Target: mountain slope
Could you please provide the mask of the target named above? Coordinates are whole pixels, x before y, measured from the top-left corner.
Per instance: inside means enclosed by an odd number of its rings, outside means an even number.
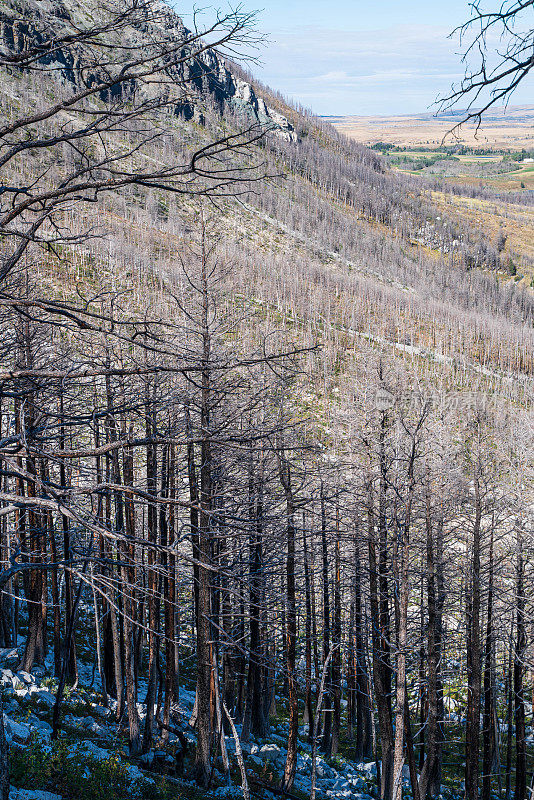
[[[495,674],[510,674],[518,623],[519,530],[531,511],[534,296],[526,278],[532,262],[520,239],[495,230],[476,209],[500,207],[509,222],[525,211],[519,197],[429,183],[390,171],[381,157],[296,107],[196,41],[163,3],[148,20],[142,2],[125,24],[65,45],[66,35],[105,19],[106,7],[87,1],[2,0],[3,72],[0,103],[5,128],[0,153],[16,151],[2,173],[2,257],[14,242],[30,242],[1,286],[0,409],[2,484],[0,519],[2,574],[14,590],[1,595],[0,656],[14,784],[90,800],[247,795],[246,770],[253,795],[272,800],[289,765],[297,774],[288,783],[299,798],[311,792],[310,697],[320,705],[320,675],[328,676],[326,713],[337,714],[338,743],[315,761],[320,798],[377,797],[377,764],[386,752],[386,733],[370,724],[385,693],[376,692],[371,669],[408,655],[405,709],[420,728],[430,667],[430,602],[434,543],[443,625],[443,652],[436,665],[443,692],[444,797],[462,797],[458,757],[468,696],[465,657],[470,597],[482,582],[472,579],[476,534],[483,536],[483,569],[495,542]],[[168,56],[159,72],[110,84],[85,106],[68,104],[73,95],[138,57],[155,59]],[[369,742],[358,751],[348,707],[356,694],[351,682],[365,673]],[[376,647],[376,543],[380,548],[381,602],[388,610],[387,658]],[[399,552],[406,566],[405,650],[394,645],[399,626]],[[495,679],[501,722],[510,691]],[[12,209],[23,205],[25,227],[12,228]],[[83,125],[98,133],[81,143],[71,135]],[[33,238],[27,231],[44,208],[47,217]],[[54,193],[75,185],[57,206],[46,205]],[[401,762],[398,777],[405,795],[411,785]],[[37,117],[57,103],[53,120]],[[474,218],[457,209],[473,203]],[[30,117],[18,135],[15,122]],[[397,727],[405,717],[397,701]],[[75,181],[89,174],[89,188]],[[53,725],[60,735],[49,745]]]

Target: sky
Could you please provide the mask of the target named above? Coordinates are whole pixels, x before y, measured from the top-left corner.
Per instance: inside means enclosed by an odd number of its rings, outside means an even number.
[[[380,115],[407,114],[436,110],[432,106],[438,96],[444,94],[463,75],[458,39],[449,39],[448,34],[469,16],[468,0],[367,0],[262,0],[244,0],[241,5],[248,10],[258,9],[257,28],[269,38],[258,54],[261,63],[252,65],[252,72],[267,85],[321,115]],[[514,95],[513,104],[533,103],[532,83]]]

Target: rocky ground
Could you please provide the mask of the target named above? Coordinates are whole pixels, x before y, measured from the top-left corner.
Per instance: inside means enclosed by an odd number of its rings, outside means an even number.
[[[185,797],[195,800],[206,795],[193,783],[183,779],[177,766],[181,762],[182,748],[179,737],[171,732],[167,743],[135,760],[130,758],[124,732],[119,730],[115,718],[114,700],[105,708],[98,687],[98,675],[90,664],[79,663],[79,686],[65,695],[62,722],[62,735],[57,743],[51,742],[51,721],[57,683],[51,676],[53,665],[51,659],[31,674],[15,670],[23,650],[0,650],[0,677],[4,706],[4,725],[10,753],[12,787],[9,800],[65,800],[72,797],[94,800],[128,797],[150,800]],[[373,799],[376,795],[376,767],[374,763],[358,764],[339,756],[329,763],[318,753],[316,768],[316,790],[318,800],[341,798]],[[257,781],[278,785],[286,757],[287,726],[284,720],[273,721],[268,739],[241,743],[253,796],[274,800],[275,794],[259,787]],[[311,748],[306,739],[306,731],[302,727],[298,747],[297,772],[293,792],[299,799],[309,796],[311,788]],[[213,788],[206,794],[217,797],[240,797],[242,793],[238,776],[234,739],[230,735],[225,742],[232,765],[233,784],[217,769],[214,773]],[[194,690],[180,688],[181,734],[193,745],[196,736],[188,721],[194,704]],[[139,702],[138,709],[142,721],[146,713],[146,706]],[[143,697],[147,686],[140,680],[139,697]],[[444,789],[444,796],[451,800],[458,795]],[[406,766],[404,780],[409,794],[408,770]]]
[[[9,800],[60,800],[63,795],[51,790],[54,768],[49,769],[48,762],[61,771],[71,771],[70,784],[55,776],[56,782],[70,794],[73,783],[78,782],[80,791],[87,799],[91,795],[95,780],[102,781],[108,772],[110,796],[121,796],[111,792],[111,786],[118,781],[117,792],[125,791],[128,796],[146,797],[187,794],[185,790],[194,786],[176,777],[175,765],[181,749],[178,737],[171,733],[167,744],[135,760],[130,759],[124,736],[118,732],[112,700],[108,708],[104,707],[98,689],[98,677],[90,665],[79,663],[80,680],[76,691],[66,692],[62,721],[63,735],[58,743],[51,743],[51,721],[57,683],[51,676],[53,664],[50,660],[31,674],[16,670],[22,651],[16,649],[0,650],[0,676],[4,705],[4,726],[10,750],[12,787]],[[364,800],[372,797],[376,771],[374,763],[357,765],[340,757],[333,766],[317,755],[317,798],[337,798],[357,797]],[[284,722],[274,722],[268,740],[258,741],[253,738],[242,746],[252,783],[255,779],[272,780],[282,773],[286,755],[287,728]],[[298,795],[308,795],[311,787],[311,746],[301,738],[294,791]],[[194,691],[182,688],[180,698],[183,735],[194,744],[194,732],[188,723],[194,700]],[[229,786],[224,776],[216,771],[211,795],[241,795],[240,785]],[[228,753],[233,763],[235,757],[235,742],[230,735],[227,739]],[[142,720],[146,712],[145,705],[139,702],[138,709]],[[145,686],[140,682],[139,697],[143,697]],[[261,791],[261,795],[275,797],[269,791]],[[169,792],[169,780],[174,791]]]

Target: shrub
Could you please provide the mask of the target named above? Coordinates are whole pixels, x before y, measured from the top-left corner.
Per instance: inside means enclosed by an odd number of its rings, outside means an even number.
[[[12,784],[28,789],[44,789],[61,794],[65,798],[78,798],[82,795],[85,800],[118,800],[122,798],[145,798],[145,790],[151,784],[139,781],[132,785],[128,773],[128,764],[123,762],[118,753],[110,754],[109,758],[101,760],[85,752],[83,748],[72,749],[73,741],[67,738],[63,738],[49,745],[38,737],[32,737],[26,747],[13,749],[10,760],[10,776]],[[157,795],[151,790],[152,797]]]

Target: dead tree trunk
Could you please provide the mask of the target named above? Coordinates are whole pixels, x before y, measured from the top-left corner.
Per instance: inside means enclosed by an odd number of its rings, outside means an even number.
[[[370,688],[367,667],[367,653],[365,643],[365,621],[362,601],[360,545],[359,540],[359,531],[356,527],[354,542],[354,637],[356,692],[356,757],[358,761],[372,758],[372,733],[371,729],[372,723],[370,701]]]
[[[441,770],[442,736],[440,726],[439,691],[439,674],[441,659],[441,631],[438,577],[439,567],[436,563],[436,552],[433,521],[432,516],[430,483],[427,479],[425,503],[426,539],[426,574],[428,617],[427,639],[428,659],[428,714],[426,738],[426,754],[419,781],[419,791],[422,799],[438,797],[441,792]]]
[[[372,486],[369,481],[368,488],[368,535],[370,604],[373,660],[373,677],[375,700],[377,709],[381,751],[380,788],[380,800],[391,800],[393,793],[393,732],[390,695],[386,690],[388,684],[387,671],[389,667],[382,648],[383,640],[381,633],[378,566],[376,548],[374,510]]]
[[[313,734],[314,718],[312,700],[312,606],[309,557],[306,533],[306,524],[305,515],[303,512],[303,546],[305,593],[305,682],[304,722],[308,724],[308,738],[311,743]]]
[[[524,572],[523,537],[521,532],[518,528],[517,535],[517,541],[516,596],[516,633],[514,653],[514,678],[513,682],[514,706],[514,714],[516,734],[516,772],[514,800],[525,800],[527,788],[526,760],[525,720],[523,677],[525,666],[525,655],[527,643],[526,636],[525,605]]]
[[[71,619],[74,599],[73,598],[72,572],[67,568],[64,572],[65,588],[65,631],[69,628]],[[64,514],[61,515],[63,538],[63,555],[66,563],[71,559],[70,526],[68,517]],[[75,682],[78,678],[76,652],[75,641],[73,637],[71,644],[68,661],[67,682]],[[65,450],[64,404],[63,391],[60,389],[59,402],[59,409],[60,419],[59,444],[60,450]],[[59,466],[60,476],[60,484],[63,489],[67,490],[68,483],[67,478],[67,470],[65,466],[65,461],[62,459]]]
[[[491,800],[491,783],[494,758],[495,738],[494,734],[495,730],[493,722],[494,713],[493,706],[494,689],[493,662],[494,653],[493,636],[493,553],[494,539],[492,526],[490,543],[487,612],[484,661],[483,691],[484,695],[483,728],[483,759],[482,782],[482,800]]]
[[[141,752],[142,746],[139,715],[137,709],[137,684],[136,680],[134,638],[138,607],[135,596],[136,575],[135,518],[135,508],[133,500],[128,497],[124,500],[124,509],[122,510],[123,499],[118,491],[117,502],[123,516],[126,539],[123,548],[123,572],[124,602],[123,628],[124,634],[124,671],[129,729],[129,746],[131,755],[137,755]],[[123,462],[124,485],[129,486],[133,485],[133,454],[130,448],[125,448]]]
[[[481,688],[480,642],[480,544],[482,511],[480,489],[480,464],[478,460],[474,470],[474,492],[475,514],[473,534],[470,579],[468,584],[466,605],[467,615],[467,667],[468,693],[465,750],[466,759],[465,770],[465,800],[478,800],[479,768],[479,744]]]
[[[250,731],[256,736],[265,737],[267,729],[262,698],[263,687],[262,682],[261,602],[262,598],[263,524],[263,503],[261,479],[257,480],[251,473],[250,478],[249,498],[250,518],[249,522],[251,529],[249,539],[249,611],[250,647],[245,716],[243,726],[242,740],[248,741]]]
[[[210,364],[211,356],[211,336],[209,316],[209,296],[207,255],[205,247],[205,238],[203,234],[201,266],[201,314],[202,356],[200,414],[201,446],[200,451],[200,481],[198,531],[198,595],[197,632],[197,742],[195,766],[197,779],[200,785],[207,787],[210,779],[211,766],[212,727],[214,703],[214,683],[212,679],[213,662],[211,640],[211,591],[209,566],[211,562],[212,540],[211,528],[212,490],[211,406],[212,402],[212,380]]]
[[[297,627],[296,604],[295,565],[295,543],[296,539],[294,518],[295,506],[292,487],[290,467],[282,450],[279,456],[279,466],[280,480],[284,490],[286,506],[287,544],[286,567],[286,656],[288,687],[289,727],[287,754],[282,782],[282,788],[286,791],[291,791],[296,771],[298,731],[298,708],[297,685],[295,670],[296,664],[296,647]]]
[[[332,699],[333,703],[332,724],[332,731],[329,752],[331,758],[338,753],[341,723],[341,644],[342,622],[341,616],[342,612],[341,605],[341,551],[339,505],[336,503],[336,528],[335,551],[334,598],[334,604],[332,624],[332,647],[333,651],[332,662]]]
[[[511,794],[512,760],[513,738],[513,717],[514,705],[513,682],[513,647],[512,643],[514,632],[514,621],[512,617],[510,627],[510,640],[508,648],[508,661],[506,679],[506,690],[507,723],[506,746],[505,777],[505,799],[510,800]]]
[[[410,533],[412,510],[415,488],[415,479],[414,472],[417,453],[417,438],[413,434],[411,450],[407,469],[408,479],[408,487],[404,513],[399,532],[400,539],[398,548],[400,559],[398,570],[398,579],[399,611],[397,646],[396,693],[395,737],[394,754],[394,800],[402,800],[402,782],[404,759],[405,722],[409,712],[406,684],[406,675],[408,640],[408,608],[410,592],[409,579],[410,555]],[[414,790],[417,791],[417,781],[415,780]]]
[[[329,574],[328,563],[327,532],[327,526],[324,487],[321,482],[321,493],[320,497],[321,507],[321,534],[322,556],[322,577],[323,599],[323,665],[331,649],[330,618]],[[325,709],[323,718],[322,741],[322,747],[325,752],[329,753],[332,725],[332,674],[330,665],[326,678],[324,700]]]
[[[146,713],[142,748],[144,753],[148,752],[151,746],[155,719],[156,681],[157,638],[157,595],[158,583],[155,545],[157,541],[158,531],[158,513],[155,503],[149,503],[147,510],[147,532],[150,545],[147,555],[148,568],[147,575],[148,603],[148,682],[146,698]],[[146,386],[145,413],[145,432],[148,443],[146,450],[146,479],[147,493],[153,497],[157,494],[157,448],[152,442],[155,430],[154,409],[152,400],[150,396],[151,386]],[[163,467],[162,478],[165,471]]]
[[[165,632],[165,695],[163,713],[163,721],[166,726],[170,726],[173,706],[178,702],[179,692],[179,610],[176,583],[176,557],[173,551],[175,546],[176,528],[173,500],[176,496],[176,459],[175,448],[172,444],[169,449],[167,486],[169,499],[168,516],[168,523],[165,519],[165,509],[161,512],[162,518],[160,525],[160,539],[163,550],[162,558],[164,571],[164,610]],[[164,727],[163,732],[164,738],[168,738],[168,732]]]

